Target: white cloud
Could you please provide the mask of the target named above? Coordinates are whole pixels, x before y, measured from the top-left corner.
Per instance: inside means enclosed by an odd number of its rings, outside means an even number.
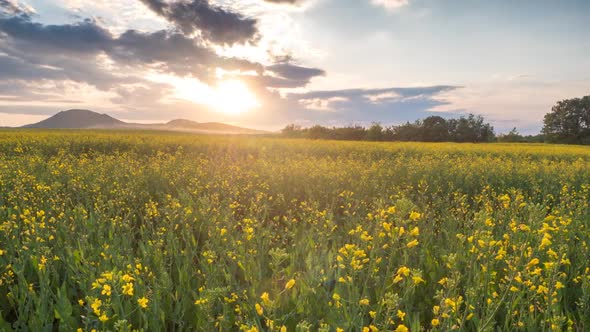
[[[348,98],[342,97],[333,97],[329,98],[319,98],[305,99],[299,100],[299,103],[307,109],[311,110],[320,111],[331,112],[336,110],[334,106],[335,103],[344,102],[348,101]]]
[[[395,11],[402,7],[403,7],[409,4],[409,0],[371,0],[371,3],[376,6],[380,6],[383,7],[389,11]]]

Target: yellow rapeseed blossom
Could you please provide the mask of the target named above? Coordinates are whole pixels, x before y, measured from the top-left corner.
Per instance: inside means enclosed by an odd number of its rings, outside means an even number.
[[[293,288],[296,282],[295,279],[290,279],[285,285],[285,289],[288,289],[286,290]]]
[[[143,309],[147,308],[148,306],[149,301],[146,297],[142,297],[137,300],[138,305]]]
[[[125,284],[122,287],[122,292],[124,295],[133,296],[134,292],[134,288],[133,283],[130,282]]]
[[[401,324],[399,325],[398,325],[396,329],[395,328],[394,332],[408,332],[409,330],[405,325]]]
[[[92,302],[91,307],[93,310],[93,311],[97,316],[100,315],[100,309],[102,305],[102,301],[101,300],[97,298]]]
[[[264,312],[264,310],[262,306],[258,303],[256,303],[255,306],[256,311],[259,316],[262,316]]]
[[[111,296],[111,293],[112,289],[110,285],[106,284],[104,285],[103,285],[101,293],[102,295]]]
[[[270,300],[269,294],[266,292],[264,292],[260,297],[260,298],[263,302],[263,303],[268,305],[271,301]]]

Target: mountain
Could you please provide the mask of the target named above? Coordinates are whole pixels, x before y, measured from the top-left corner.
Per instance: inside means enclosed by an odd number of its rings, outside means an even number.
[[[133,129],[164,130],[202,133],[235,134],[259,134],[268,133],[263,131],[239,127],[221,123],[209,122],[211,123],[199,123],[194,121],[183,119],[176,119],[164,124],[155,123],[153,124],[140,124],[121,121],[106,114],[101,114],[89,110],[73,109],[60,112],[43,121],[33,124],[26,125],[21,128],[65,129]]]
[[[119,120],[105,114],[100,114],[89,110],[73,109],[72,110],[62,111],[47,119],[37,123],[24,126],[22,128],[65,128],[69,129],[80,128],[113,128],[125,126],[125,122]]]

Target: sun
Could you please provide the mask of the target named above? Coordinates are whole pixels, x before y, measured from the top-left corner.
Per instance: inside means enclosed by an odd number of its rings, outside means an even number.
[[[236,116],[250,111],[261,106],[255,95],[248,88],[242,81],[235,79],[220,80],[217,85],[209,85],[195,78],[178,77],[171,75],[162,75],[154,74],[149,76],[149,80],[168,84],[174,87],[174,97],[197,104],[206,106],[211,110],[215,112]]]
[[[209,103],[213,109],[224,114],[235,115],[241,114],[249,111],[261,105],[260,104],[244,83],[238,80],[226,80],[219,83],[213,90],[213,95]]]

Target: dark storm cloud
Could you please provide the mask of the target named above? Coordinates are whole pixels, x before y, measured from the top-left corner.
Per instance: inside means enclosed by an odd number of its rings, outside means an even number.
[[[256,40],[258,32],[256,25],[257,21],[239,14],[217,6],[211,5],[208,0],[179,1],[170,3],[160,0],[140,0],[156,13],[164,18],[179,28],[186,34],[191,34],[195,32],[200,32],[202,37],[215,43],[220,44],[227,44],[242,43]]]

